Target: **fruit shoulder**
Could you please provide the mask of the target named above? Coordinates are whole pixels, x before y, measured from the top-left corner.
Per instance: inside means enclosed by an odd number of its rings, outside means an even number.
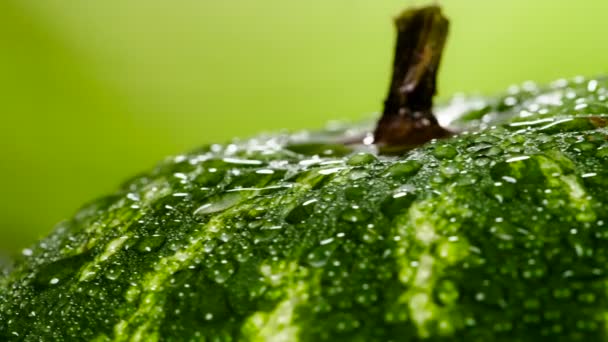
[[[452,341],[533,341],[543,338],[574,340],[607,340],[608,285],[608,143],[607,139],[608,79],[580,79],[541,88],[528,84],[500,98],[454,100],[438,111],[439,118],[458,117],[451,125],[471,131],[446,140],[436,141],[399,156],[378,156],[368,147],[323,143],[371,129],[365,124],[321,132],[261,137],[225,145],[212,145],[188,154],[169,158],[150,172],[132,179],[113,195],[86,205],[74,218],[59,225],[52,234],[26,251],[11,273],[0,279],[0,340],[65,341],[81,338],[99,341],[231,341],[397,341],[426,339]]]

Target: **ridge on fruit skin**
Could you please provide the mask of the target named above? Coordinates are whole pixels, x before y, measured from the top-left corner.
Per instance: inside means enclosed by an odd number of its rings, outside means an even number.
[[[453,137],[431,142],[399,156],[378,155],[371,145],[341,145],[339,140],[372,131],[371,123],[349,124],[323,131],[272,135],[207,147],[165,160],[155,168],[128,181],[116,193],[85,205],[72,219],[58,225],[49,236],[25,251],[11,272],[0,278],[0,340],[49,341],[355,341],[608,341],[608,99],[608,78],[578,78],[541,87],[528,82],[497,98],[457,98],[435,110],[440,122],[461,133]]]

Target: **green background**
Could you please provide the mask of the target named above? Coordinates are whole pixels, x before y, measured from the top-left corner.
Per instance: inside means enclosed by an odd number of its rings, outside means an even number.
[[[234,136],[248,136],[260,131],[322,127],[330,118],[351,120],[369,116],[380,109],[389,78],[394,35],[391,18],[411,2],[400,0],[229,0],[177,0],[167,1],[139,0],[1,0],[0,5],[0,113],[2,120],[0,175],[0,251],[13,255],[46,233],[58,222],[69,217],[85,202],[112,191],[124,179],[155,164],[161,158],[210,142],[222,142]],[[492,93],[524,80],[549,81],[556,78],[607,72],[608,0],[516,0],[502,1],[446,0],[441,2],[453,24],[440,76],[440,96],[445,98],[456,92]]]

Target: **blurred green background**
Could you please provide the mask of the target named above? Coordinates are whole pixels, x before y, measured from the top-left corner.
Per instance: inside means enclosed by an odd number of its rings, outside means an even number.
[[[388,84],[394,34],[390,19],[407,5],[420,4],[401,0],[233,0],[229,1],[195,0],[102,0],[80,1],[54,0],[1,0],[0,5],[0,114],[2,118],[0,177],[0,251],[13,255],[47,232],[59,221],[69,217],[85,202],[113,190],[124,179],[155,164],[161,158],[211,142],[222,142],[234,136],[248,136],[260,131],[322,127],[330,119],[358,119],[379,110]],[[608,0],[557,1],[553,0],[446,0],[441,2],[453,23],[440,78],[440,96],[444,98],[457,91],[491,93],[525,80],[549,81],[562,76],[591,75],[607,72]]]

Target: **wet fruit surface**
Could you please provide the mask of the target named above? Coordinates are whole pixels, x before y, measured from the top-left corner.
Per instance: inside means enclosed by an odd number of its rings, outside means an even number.
[[[543,88],[527,83],[496,99],[455,99],[437,112],[440,119],[465,132],[445,140],[435,141],[397,157],[377,155],[371,146],[346,146],[323,142],[371,130],[371,125],[346,126],[322,132],[261,137],[225,145],[211,145],[194,152],[167,159],[151,171],[129,180],[118,192],[85,206],[72,220],[60,224],[50,236],[24,252],[12,273],[0,279],[0,336],[2,340],[53,341],[88,339],[99,341],[235,341],[410,341],[423,340],[468,341],[607,340],[608,319],[608,138],[608,80],[579,78]]]

